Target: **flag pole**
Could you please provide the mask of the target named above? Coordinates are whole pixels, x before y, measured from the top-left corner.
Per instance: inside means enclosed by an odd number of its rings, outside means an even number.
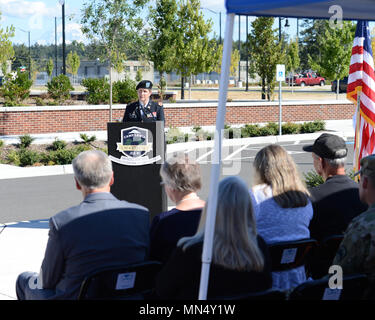
[[[360,127],[359,129],[360,123],[360,96],[361,92],[359,90],[357,93],[357,103],[356,120],[356,124],[355,143],[355,150],[354,157],[355,155],[354,164],[354,170],[356,173],[359,169],[359,142],[360,136],[359,138],[360,131]],[[358,182],[358,174],[355,178],[355,181]]]

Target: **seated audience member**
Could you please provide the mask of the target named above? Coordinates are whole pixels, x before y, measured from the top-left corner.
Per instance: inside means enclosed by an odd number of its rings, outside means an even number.
[[[343,274],[364,273],[369,275],[371,285],[370,290],[365,293],[365,298],[375,299],[374,279],[375,281],[375,155],[371,155],[361,159],[360,164],[360,171],[356,174],[360,174],[359,191],[360,200],[369,206],[368,210],[362,213],[352,220],[344,234],[344,238],[331,265],[340,265],[343,270]]]
[[[111,162],[105,153],[96,150],[82,152],[72,162],[76,188],[82,192],[83,200],[80,204],[63,211],[50,218],[50,223],[49,237],[40,274],[29,272],[25,272],[19,275],[16,285],[17,298],[21,300],[52,299],[76,299],[82,282],[87,275],[100,268],[144,261],[146,261],[149,247],[149,213],[147,209],[139,205],[116,199],[110,192],[110,187],[114,181]]]
[[[152,222],[150,230],[150,259],[159,261],[163,263],[167,260],[175,248],[179,239],[185,236],[191,236],[196,233],[200,218],[201,211],[205,204],[205,202],[199,198],[196,192],[201,188],[201,177],[199,164],[183,153],[180,153],[175,156],[167,160],[161,167],[160,173],[166,193],[171,200],[176,203],[176,207],[170,210],[155,216]]]
[[[285,241],[291,241],[311,238],[308,227],[313,214],[313,210],[312,205],[309,199],[309,192],[302,181],[292,158],[283,147],[275,144],[264,147],[256,155],[253,165],[255,170],[254,175],[254,186],[250,192],[254,199],[254,206],[258,233],[263,237],[267,244]],[[281,290],[288,290],[306,281],[305,268],[306,267],[302,266],[295,269],[272,273],[273,281],[273,288]]]
[[[219,182],[218,201],[216,212],[216,219],[213,242],[212,255],[207,295],[208,298],[215,298],[265,290],[270,288],[272,284],[270,269],[270,261],[267,247],[263,239],[257,233],[252,204],[246,185],[242,180],[236,177],[228,177]],[[198,299],[201,273],[203,243],[207,211],[207,203],[202,213],[197,233],[193,236],[180,239],[175,250],[158,275],[156,281],[156,292],[163,299]]]
[[[309,227],[310,231],[311,237],[319,241],[332,235],[342,234],[346,229],[351,220],[367,209],[367,205],[360,202],[358,190],[358,184],[345,174],[345,165],[347,154],[347,148],[345,142],[341,137],[331,134],[324,133],[316,139],[313,145],[304,146],[303,151],[312,152],[312,156],[315,170],[324,179],[324,183],[309,190],[310,192],[314,210],[314,215]]]

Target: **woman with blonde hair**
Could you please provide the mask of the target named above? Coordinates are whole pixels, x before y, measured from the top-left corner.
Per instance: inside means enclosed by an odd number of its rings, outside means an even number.
[[[251,292],[262,291],[270,288],[272,283],[270,268],[270,260],[265,242],[257,233],[252,204],[246,184],[239,177],[229,177],[222,180],[219,185],[218,198],[212,256],[208,289],[208,298],[215,298]],[[207,203],[201,217],[197,232],[194,236],[180,239],[176,249],[159,274],[156,281],[156,292],[163,299],[197,299],[199,290],[204,232],[206,220],[207,208]]]
[[[313,215],[313,208],[309,198],[309,193],[301,178],[294,161],[284,148],[276,144],[272,144],[263,148],[257,153],[253,163],[254,171],[254,186],[250,193],[254,201],[254,207],[258,231],[268,244],[284,241],[290,241],[311,238],[308,227]],[[273,282],[273,289],[288,290],[306,281],[305,270],[304,265],[289,271],[277,272],[272,272]]]
[[[165,161],[161,167],[160,172],[162,183],[169,198],[176,203],[176,207],[170,210],[161,213],[153,218],[150,229],[150,259],[159,261],[163,263],[167,260],[175,248],[178,240],[183,237],[195,234],[199,222],[202,209],[205,205],[205,201],[201,200],[197,193],[201,189],[202,183],[200,168],[199,164],[185,153],[177,153]]]

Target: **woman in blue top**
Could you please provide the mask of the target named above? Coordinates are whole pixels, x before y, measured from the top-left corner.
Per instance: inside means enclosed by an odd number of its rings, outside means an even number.
[[[310,238],[308,226],[313,216],[313,210],[312,205],[309,199],[309,193],[300,176],[294,161],[284,148],[276,144],[272,144],[263,148],[257,153],[253,164],[255,173],[254,186],[250,193],[254,201],[254,208],[258,230],[259,234],[263,237],[267,244],[284,241],[291,241]],[[280,272],[272,272],[273,282],[273,288],[283,290],[288,290],[306,281],[305,268],[302,266],[294,269]]]

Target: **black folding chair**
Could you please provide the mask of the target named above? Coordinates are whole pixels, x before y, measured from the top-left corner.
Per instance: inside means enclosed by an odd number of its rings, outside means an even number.
[[[245,293],[236,295],[225,296],[209,298],[209,300],[265,300],[272,301],[279,300],[277,301],[286,300],[286,293],[287,292],[274,289],[270,289],[262,291]]]
[[[161,263],[156,261],[148,261],[140,263],[132,264],[121,266],[108,267],[98,270],[97,270],[85,278],[81,286],[78,300],[139,300],[154,298],[155,278],[161,267]]]
[[[300,240],[280,242],[267,245],[268,247],[271,259],[272,268],[272,272],[283,271],[293,269],[304,265],[306,260],[307,255],[311,249],[317,245],[317,241],[314,239],[304,239]]]
[[[328,270],[330,266],[331,266],[337,251],[342,241],[344,236],[340,234],[336,235],[333,235],[326,238],[319,242],[318,246],[312,249],[308,255],[307,260],[306,266],[308,275],[315,279],[319,279],[323,277],[328,274]]]
[[[329,275],[323,278],[318,280],[308,281],[298,286],[291,292],[289,296],[289,300],[364,300],[364,295],[369,285],[369,280],[366,274],[352,274],[350,275],[343,276],[342,289],[329,288]]]

